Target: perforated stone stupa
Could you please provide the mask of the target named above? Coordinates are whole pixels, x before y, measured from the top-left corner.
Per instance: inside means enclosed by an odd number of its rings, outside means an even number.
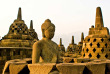
[[[62,43],[62,38],[60,38],[60,42],[58,46],[59,46],[60,50],[61,51],[65,52],[65,48],[63,44]]]
[[[83,44],[84,36],[83,31],[81,34],[81,40],[78,44],[78,47],[77,52],[80,54],[81,53]]]
[[[25,23],[22,19],[21,8],[19,8],[17,19],[15,20],[14,21],[11,25],[9,29],[9,30],[8,34],[3,37],[0,44],[1,44],[2,47],[32,47],[30,46],[31,44],[32,39],[33,41],[33,37],[30,36],[27,25]]]
[[[39,40],[36,32],[35,33],[35,29],[33,29],[33,21],[31,19],[30,26],[29,33],[34,39]]]
[[[86,58],[95,59],[110,59],[110,38],[109,31],[107,27],[104,27],[103,20],[102,11],[101,13],[101,9],[102,8],[98,7],[97,6],[96,13],[95,28],[93,25],[89,30],[89,35],[84,39],[82,51],[82,57]]]
[[[34,30],[32,26],[34,24],[31,24],[31,27],[29,30],[27,26],[24,21],[25,20],[22,20],[21,8],[19,8],[17,19],[15,20],[14,21],[11,25],[9,29],[9,30],[8,34],[4,36],[0,42],[0,74],[2,70],[4,65],[7,60],[18,59],[27,58],[31,58],[32,52],[32,46],[34,42],[34,39],[38,40],[37,39],[37,35],[34,35],[34,37],[32,32],[34,32],[34,34],[35,34]],[[32,29],[32,30],[30,33],[31,28]]]
[[[77,44],[74,43],[74,36],[72,36],[72,40],[68,47],[67,48],[67,52],[74,53],[75,53],[76,49],[78,48]]]

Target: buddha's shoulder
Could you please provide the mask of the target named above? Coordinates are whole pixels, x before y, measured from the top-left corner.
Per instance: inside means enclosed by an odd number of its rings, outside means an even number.
[[[58,44],[56,42],[52,41],[54,45],[58,46]]]
[[[42,45],[46,42],[43,40],[38,40],[40,41],[36,41],[33,45]]]

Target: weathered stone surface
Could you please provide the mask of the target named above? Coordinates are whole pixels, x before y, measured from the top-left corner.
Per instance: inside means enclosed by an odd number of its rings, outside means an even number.
[[[80,63],[76,64],[72,63],[60,63],[62,64],[57,64],[56,66],[60,74],[83,74],[83,69],[84,71],[85,64]]]
[[[45,21],[42,25],[41,27],[42,31],[43,37],[42,39],[34,43],[33,47],[32,56],[32,63],[45,62],[51,63],[55,63],[60,61],[59,48],[57,44],[51,40],[53,38],[55,30],[55,25],[51,23],[52,22],[48,19],[46,20]]]
[[[84,63],[92,61],[92,59],[86,58],[74,58],[74,63]]]
[[[27,66],[27,64],[22,64],[18,63],[20,64],[10,64],[9,68],[10,72],[9,70],[10,74],[29,74],[29,70]]]
[[[86,66],[86,71],[84,72],[88,72],[89,70],[89,74],[105,74],[105,67],[106,69],[105,65],[107,64],[103,63],[99,62],[100,63],[91,62],[93,63],[87,63]]]
[[[73,59],[73,63],[74,63],[74,59],[70,57],[63,57],[63,62],[66,63],[70,63]]]
[[[30,71],[30,74],[46,74],[50,73],[50,72],[52,69],[56,64],[54,63],[40,63],[42,64],[39,63],[37,64],[28,64],[28,67]]]
[[[16,60],[11,60],[6,62],[2,73],[5,74],[10,72],[11,69],[12,70],[15,70],[13,71],[11,71],[11,72],[12,74],[15,74],[13,73],[12,72],[14,72],[14,71],[16,70],[12,69],[12,67],[9,69],[10,65],[12,64],[16,65],[19,64],[17,65],[24,64],[24,65],[29,64],[25,61],[27,60],[18,59],[14,59]],[[22,70],[21,68],[19,71]],[[16,67],[16,66],[15,65],[15,67]],[[19,67],[18,66],[18,68],[19,68]]]

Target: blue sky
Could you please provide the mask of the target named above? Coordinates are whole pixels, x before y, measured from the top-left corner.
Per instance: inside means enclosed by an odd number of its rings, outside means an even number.
[[[3,36],[7,34],[9,29],[9,27],[17,17],[18,9],[20,6],[22,9],[22,19],[24,20],[28,27],[29,29],[30,24],[30,20],[34,20],[33,21],[34,28],[38,35],[39,39],[43,38],[42,37],[41,28],[42,23],[47,19],[50,19],[53,24],[55,24],[56,28],[55,36],[54,36],[53,40],[57,43],[59,43],[59,39],[62,38],[63,44],[67,47],[71,41],[71,38],[73,34],[75,37],[75,43],[78,43],[80,40],[81,32],[84,32],[84,35],[86,36],[88,35],[89,27],[90,29],[91,25],[95,25],[95,19],[96,7],[100,6],[102,10],[104,23],[104,26],[109,28],[110,30],[110,21],[109,23],[110,17],[110,8],[109,10],[110,4],[110,0],[1,0],[0,3],[0,25],[1,23],[0,32],[0,36]]]

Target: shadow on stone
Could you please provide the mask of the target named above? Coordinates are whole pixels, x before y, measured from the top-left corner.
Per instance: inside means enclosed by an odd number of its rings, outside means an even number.
[[[53,67],[49,74],[59,74],[59,72],[57,68],[55,67],[57,66],[53,66]]]
[[[83,73],[84,74],[92,74],[92,72],[86,67],[85,66]]]
[[[68,63],[74,63],[74,59],[73,59]]]
[[[110,74],[109,68],[108,68],[106,64],[105,74]]]
[[[17,74],[29,74],[30,72],[27,65],[22,69],[24,70],[22,70]]]

